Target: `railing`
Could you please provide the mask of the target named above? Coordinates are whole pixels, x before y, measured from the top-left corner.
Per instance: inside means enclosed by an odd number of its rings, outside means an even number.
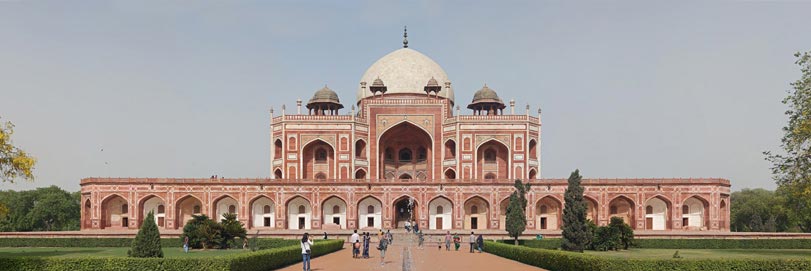
[[[474,185],[497,184],[512,185],[515,179],[455,179],[451,180],[433,179],[420,180],[416,179],[405,180],[395,179],[327,179],[320,180],[312,179],[281,179],[259,178],[143,178],[120,178],[93,177],[81,179],[81,185],[92,184],[217,184],[302,184],[325,185],[341,184],[354,185],[382,184],[420,185],[443,184]],[[583,179],[582,183],[587,186],[594,185],[656,185],[660,184],[671,185],[682,185],[713,184],[729,186],[730,180],[718,178],[616,178],[614,179]],[[564,186],[568,184],[567,179],[559,178],[554,179],[547,179],[523,180],[533,184]]]

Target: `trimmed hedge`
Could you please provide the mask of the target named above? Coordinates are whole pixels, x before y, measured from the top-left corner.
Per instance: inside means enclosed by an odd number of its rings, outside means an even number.
[[[632,247],[641,248],[680,249],[811,249],[811,239],[635,239]],[[519,240],[519,245],[535,248],[552,249],[560,249],[561,239],[556,239],[528,240]],[[513,244],[513,240],[499,240],[498,242],[506,244]]]
[[[132,238],[0,238],[0,247],[130,247],[133,240]],[[275,238],[262,238],[257,241],[259,249],[275,248],[297,244],[298,240]],[[182,247],[182,241],[178,238],[161,238],[161,246],[165,248],[176,247]]]
[[[579,253],[532,248],[510,245],[488,241],[485,245],[484,250],[489,253],[506,258],[518,261],[526,264],[551,270],[590,271],[611,271],[615,270],[634,271],[680,270],[687,271],[720,270],[751,271],[779,270],[784,271],[792,271],[811,270],[811,260],[767,259],[647,259],[628,259],[588,255]]]
[[[301,249],[297,242],[295,245],[225,256],[205,258],[135,258],[119,257],[55,258],[31,257],[13,257],[0,259],[0,270],[41,271],[59,271],[63,270],[80,271],[102,270],[125,271],[158,270],[170,271],[175,270],[215,271],[258,270],[272,270],[302,261]],[[314,257],[330,253],[342,249],[344,240],[328,240],[326,241],[317,241],[311,249]]]

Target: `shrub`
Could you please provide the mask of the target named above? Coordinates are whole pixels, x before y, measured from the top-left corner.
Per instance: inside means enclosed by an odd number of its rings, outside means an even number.
[[[244,227],[243,223],[238,220],[236,214],[231,213],[227,213],[223,215],[223,219],[221,220],[220,225],[222,239],[221,248],[234,248],[239,246],[235,242],[235,238],[239,237],[239,238],[244,240],[246,237],[246,230]]]
[[[133,238],[0,238],[0,247],[131,247]],[[259,238],[256,243],[257,249],[264,249],[275,248],[297,244],[298,240],[294,240],[275,238]],[[161,247],[182,247],[182,240],[175,238],[161,238]]]
[[[283,247],[225,256],[205,258],[142,258],[108,257],[60,258],[21,257],[0,258],[0,270],[39,271],[59,271],[63,270],[80,271],[103,270],[134,271],[148,270],[183,271],[187,270],[206,271],[235,271],[274,270],[301,261],[301,250],[297,240],[292,240],[296,244]],[[343,247],[343,240],[328,240],[324,241],[316,241],[312,248],[313,256],[319,256],[339,250]]]
[[[151,210],[146,217],[133,242],[130,250],[128,250],[128,256],[140,258],[163,258],[163,252],[161,247],[160,234],[154,219],[155,218]]]
[[[634,239],[633,243],[633,247],[640,248],[681,249],[811,249],[811,239]],[[532,248],[555,249],[560,247],[561,239],[553,238],[538,240],[519,240],[519,245]],[[499,242],[508,243],[512,243],[511,239]]]
[[[493,242],[488,242],[483,249],[492,254],[531,265],[551,270],[590,271],[598,271],[621,270],[628,271],[689,270],[693,271],[706,270],[724,270],[747,271],[773,270],[790,271],[811,270],[811,260],[765,259],[629,259],[597,256],[570,252],[538,249]]]

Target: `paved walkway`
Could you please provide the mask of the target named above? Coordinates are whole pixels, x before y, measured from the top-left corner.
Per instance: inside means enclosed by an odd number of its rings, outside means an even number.
[[[346,244],[344,249],[311,260],[311,271],[340,271],[373,270],[429,271],[442,270],[463,271],[530,271],[534,270],[543,271],[542,269],[486,253],[469,253],[469,244],[463,244],[458,251],[445,251],[444,247],[439,251],[436,242],[428,243],[422,248],[416,247],[416,238],[408,238],[407,235],[397,234],[387,252],[384,266],[380,264],[379,252],[376,248],[375,236],[370,247],[370,259],[353,259],[350,245]],[[282,271],[301,271],[303,266],[299,263],[282,269]]]

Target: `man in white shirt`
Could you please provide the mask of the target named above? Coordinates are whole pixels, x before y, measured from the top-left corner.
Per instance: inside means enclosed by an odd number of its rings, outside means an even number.
[[[357,257],[359,253],[359,235],[355,229],[353,234],[352,234],[350,238],[350,242],[352,246],[353,250],[352,249],[353,254],[353,258],[357,258]]]
[[[474,245],[476,241],[476,237],[473,232],[472,231],[469,237],[470,253],[473,253],[474,251]]]

